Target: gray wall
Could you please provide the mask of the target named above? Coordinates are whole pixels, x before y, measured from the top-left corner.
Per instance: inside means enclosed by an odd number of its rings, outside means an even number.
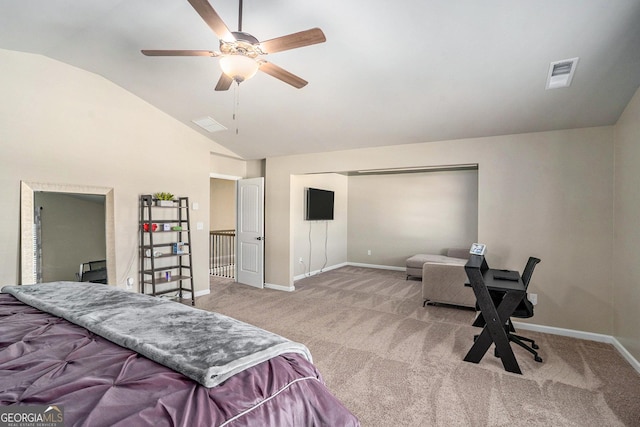
[[[614,281],[613,304],[615,308],[613,322],[614,334],[636,359],[640,361],[640,289],[640,228],[637,223],[640,217],[640,91],[638,89],[616,126],[615,163],[615,224],[613,277]]]
[[[444,254],[449,247],[469,247],[477,240],[478,222],[478,170],[462,170],[415,173],[354,176],[349,176],[348,231],[348,262],[404,267],[406,258],[417,253]]]
[[[196,290],[206,292],[209,288],[208,263],[208,241],[210,152],[215,151],[226,156],[234,156],[231,152],[170,117],[102,77],[41,56],[0,49],[0,63],[4,64],[0,87],[3,98],[0,108],[0,194],[3,211],[0,230],[0,285],[20,283],[20,181],[113,188],[115,225],[115,284],[124,288],[128,276],[138,281],[139,226],[138,195],[163,191],[190,198],[191,203],[198,203],[200,208],[191,212],[192,225],[203,222],[203,230],[192,229],[194,277]]]
[[[294,272],[296,276],[320,270],[323,266],[329,267],[347,262],[347,232],[348,210],[348,181],[346,176],[339,174],[314,174],[308,175],[291,176],[291,183],[292,194],[291,201],[291,223],[293,240]],[[311,187],[334,191],[334,221],[305,221],[305,187]],[[298,262],[303,257],[303,263]],[[266,211],[269,217],[270,212]]]
[[[530,285],[531,291],[539,295],[534,324],[608,334],[613,332],[612,282],[614,141],[614,127],[592,128],[446,141],[268,158],[266,165],[266,282],[283,286],[292,286],[294,260],[291,221],[291,175],[388,168],[399,168],[446,165],[478,164],[478,240],[487,245],[488,263],[494,267],[522,270],[529,255],[542,258]]]
[[[293,263],[295,276],[350,262],[383,266],[404,267],[407,257],[417,253],[444,253],[449,247],[468,247],[477,239],[478,197],[478,177],[477,170],[350,176],[335,173],[323,174],[295,175],[291,177],[291,221],[293,237]],[[334,221],[304,221],[305,187],[312,187],[335,191]]]

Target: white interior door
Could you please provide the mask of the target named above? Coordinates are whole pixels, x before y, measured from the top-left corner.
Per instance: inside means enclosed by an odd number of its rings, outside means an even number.
[[[237,252],[236,256],[237,264],[237,282],[261,288],[264,286],[264,178],[243,179],[238,181],[237,192]]]

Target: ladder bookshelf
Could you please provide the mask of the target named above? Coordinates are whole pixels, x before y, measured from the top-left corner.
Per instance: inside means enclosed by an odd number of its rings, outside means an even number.
[[[192,256],[188,197],[179,197],[172,201],[160,201],[163,205],[151,195],[140,195],[140,218],[139,222],[140,244],[140,289],[141,293],[157,296],[168,295],[174,293],[176,297],[183,299],[186,292],[190,293],[191,305],[195,305],[195,298],[192,267]]]

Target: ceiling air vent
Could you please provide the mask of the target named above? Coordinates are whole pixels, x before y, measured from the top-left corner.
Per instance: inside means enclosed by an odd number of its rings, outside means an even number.
[[[571,83],[579,58],[574,58],[557,61],[550,64],[548,76],[546,85],[546,89],[554,89],[558,88],[569,87]]]
[[[227,128],[217,122],[212,118],[207,116],[202,118],[192,120],[192,122],[196,124],[211,133],[219,131],[226,130]]]

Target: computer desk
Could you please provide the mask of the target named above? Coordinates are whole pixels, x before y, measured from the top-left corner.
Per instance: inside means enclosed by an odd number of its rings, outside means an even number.
[[[480,310],[480,314],[486,323],[482,331],[463,360],[474,363],[479,363],[490,347],[491,343],[495,343],[497,353],[500,357],[505,370],[513,373],[522,374],[509,342],[504,326],[505,324],[526,294],[524,285],[518,272],[517,276],[518,280],[510,280],[496,279],[494,276],[496,272],[504,272],[504,270],[490,269],[482,255],[471,255],[469,260],[465,266],[465,271],[469,279],[469,285],[473,288]],[[488,290],[504,292],[504,298],[496,308]]]

